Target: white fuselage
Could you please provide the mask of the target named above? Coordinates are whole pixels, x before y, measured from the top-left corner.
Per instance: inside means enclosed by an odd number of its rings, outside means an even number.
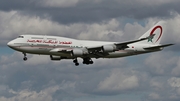
[[[51,50],[58,48],[58,49],[62,49],[71,50],[75,48],[83,48],[90,47],[101,46],[115,43],[117,42],[110,42],[94,41],[78,40],[69,38],[53,36],[34,35],[23,35],[13,40],[8,43],[8,46],[15,50],[25,53],[35,54],[46,55],[53,55],[58,56],[67,57],[67,59],[71,59],[73,58],[71,54],[62,52],[52,52]],[[112,52],[111,52],[107,55],[100,57],[103,58],[114,58],[127,56],[139,54],[151,52],[156,51],[160,51],[158,50],[144,50],[143,46],[144,47],[148,47],[147,44],[134,43],[127,46],[130,47],[123,50],[119,50]],[[93,58],[96,58],[96,56],[91,55],[87,57]]]

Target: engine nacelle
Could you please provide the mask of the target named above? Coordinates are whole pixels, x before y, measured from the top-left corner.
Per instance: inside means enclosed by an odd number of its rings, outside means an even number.
[[[76,57],[83,56],[83,54],[84,54],[82,49],[73,49],[72,51],[72,55]]]
[[[61,60],[62,59],[61,56],[56,56],[50,55],[50,59],[53,60]]]
[[[110,45],[106,45],[102,47],[103,51],[106,52],[114,52],[116,50],[116,46]]]

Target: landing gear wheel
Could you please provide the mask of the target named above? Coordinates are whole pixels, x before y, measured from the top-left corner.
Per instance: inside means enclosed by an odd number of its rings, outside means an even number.
[[[83,60],[83,64],[86,64],[85,60],[84,62]]]
[[[23,60],[26,61],[27,61],[27,57],[24,57]]]
[[[83,60],[83,64],[90,65],[88,64],[93,64],[94,63],[91,58],[84,58]]]
[[[89,61],[90,65],[91,64],[95,63],[93,61]]]
[[[75,66],[79,66],[79,64],[77,58],[72,61],[75,63]]]
[[[25,52],[24,54],[23,52],[24,56],[23,60],[26,61],[27,61],[27,57],[25,56],[27,56]]]
[[[75,63],[77,63],[78,62],[76,58],[75,60],[72,61]]]
[[[79,63],[75,63],[75,66],[79,66]]]

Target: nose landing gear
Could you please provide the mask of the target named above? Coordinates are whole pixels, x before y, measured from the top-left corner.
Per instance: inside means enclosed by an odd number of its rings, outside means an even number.
[[[26,53],[22,53],[24,54],[24,56],[23,60],[26,61],[27,61],[28,58],[27,57]]]

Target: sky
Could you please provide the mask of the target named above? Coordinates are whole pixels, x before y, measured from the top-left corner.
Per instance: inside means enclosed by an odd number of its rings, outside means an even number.
[[[180,55],[179,51],[180,37],[180,0],[10,0],[0,0],[0,101],[110,101],[180,101]],[[6,44],[11,40],[23,34],[53,35],[73,38],[78,39],[82,39],[108,41],[115,41],[120,42],[137,39],[156,23],[162,20],[166,22],[167,26],[161,43],[163,44],[174,43],[175,45],[164,49],[163,51],[142,55],[113,59],[93,59],[95,63],[87,66],[82,64],[78,67],[75,67],[71,60],[51,61],[49,56],[41,56],[28,54],[28,61],[24,62],[23,59],[23,54],[10,49]]]

